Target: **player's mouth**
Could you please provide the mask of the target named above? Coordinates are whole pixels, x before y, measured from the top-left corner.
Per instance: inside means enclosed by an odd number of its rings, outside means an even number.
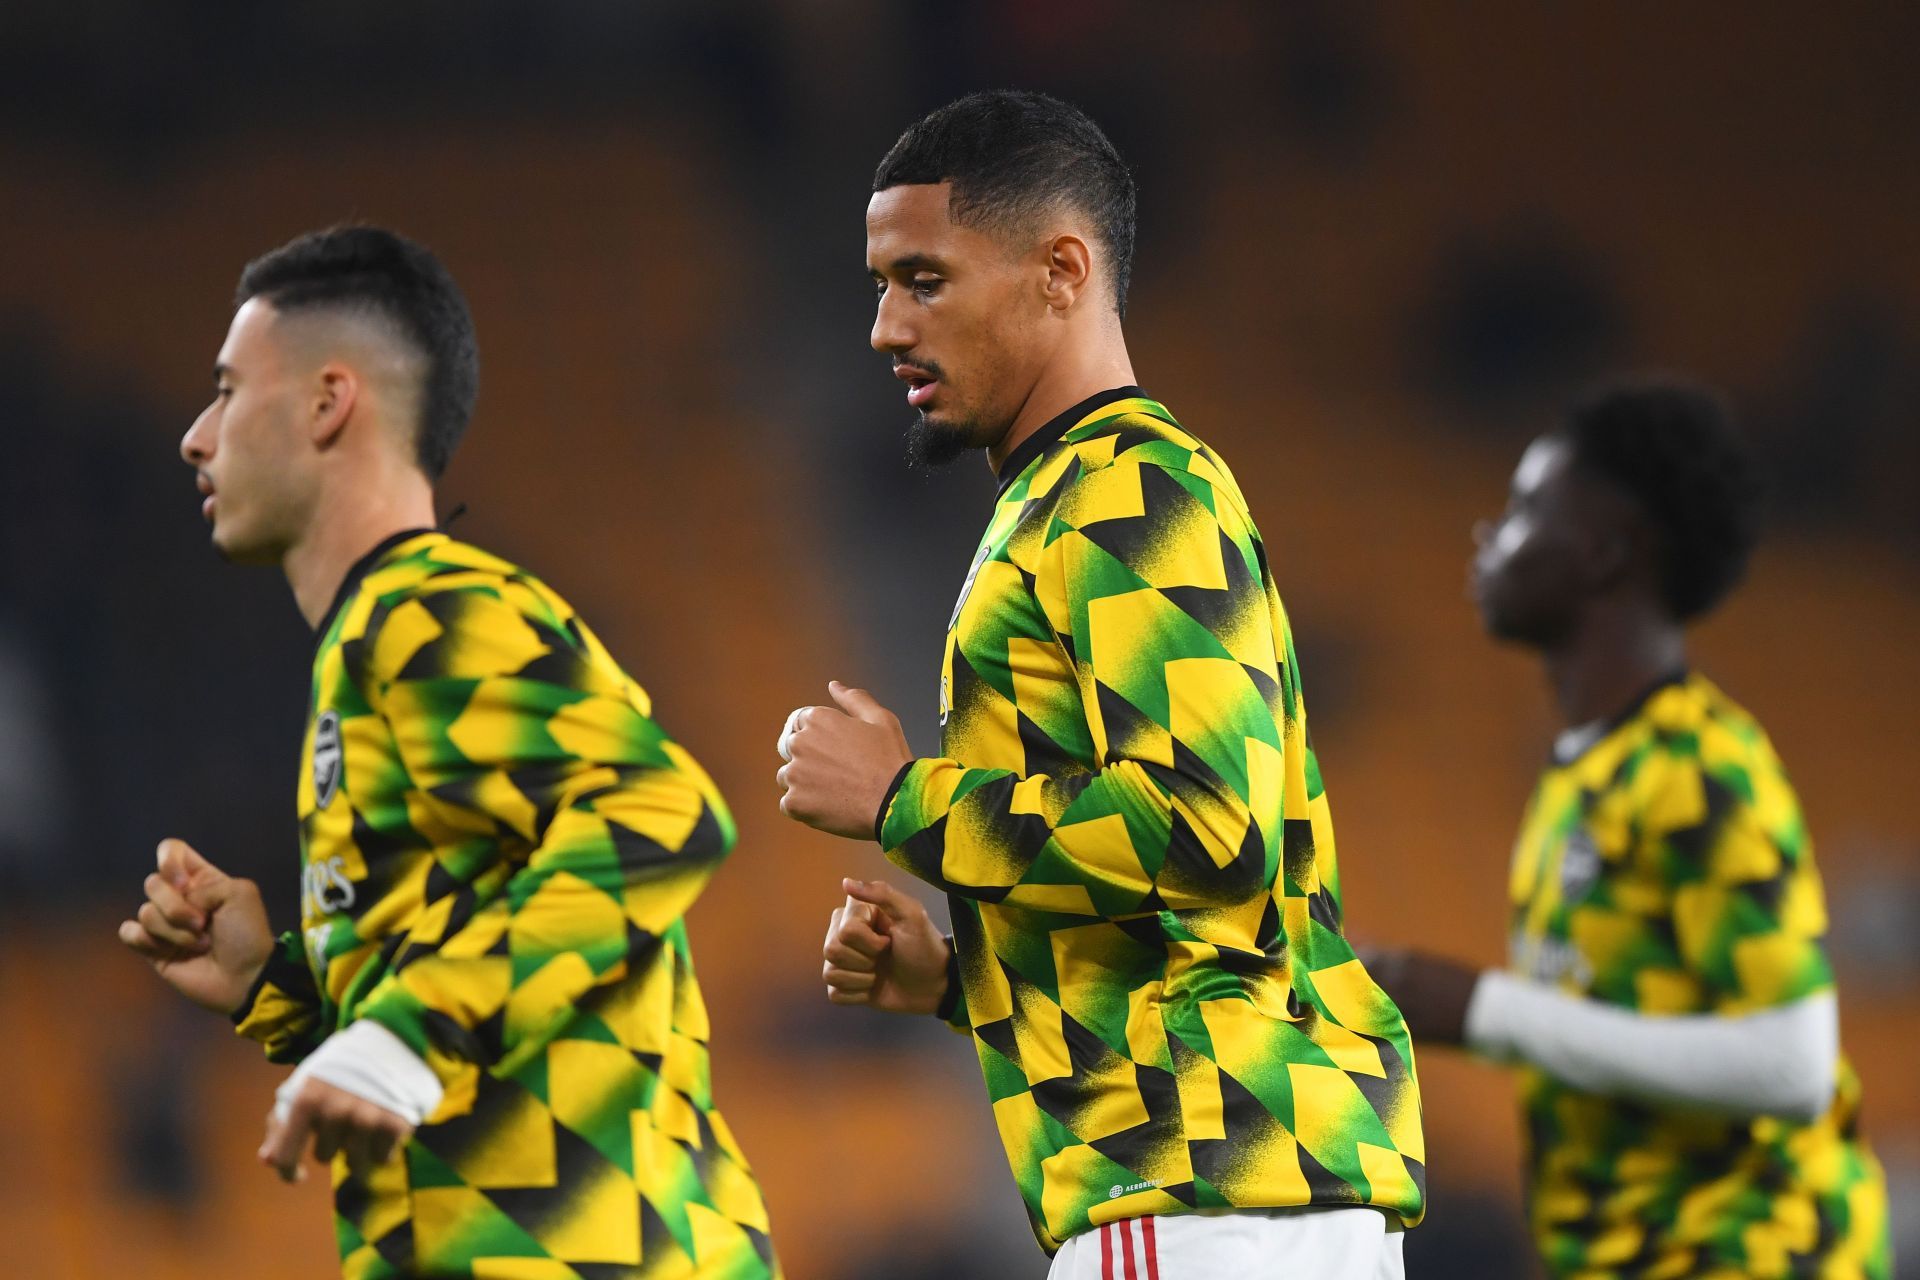
[[[937,372],[912,365],[901,364],[895,366],[894,371],[896,377],[908,384],[907,399],[910,406],[923,410],[934,397],[941,383]]]
[[[213,485],[209,478],[203,473],[198,473],[196,477],[196,486],[203,495],[202,510],[203,519],[210,521],[213,519],[216,505],[216,498]]]
[[[1466,585],[1467,596],[1476,604],[1483,604],[1489,592],[1493,574],[1477,557],[1469,562]]]

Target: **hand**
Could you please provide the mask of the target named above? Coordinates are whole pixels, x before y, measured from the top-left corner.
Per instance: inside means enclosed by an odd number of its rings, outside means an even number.
[[[850,838],[872,840],[878,811],[895,776],[913,758],[897,718],[866,692],[832,681],[827,688],[839,709],[820,706],[802,707],[791,714],[776,748],[786,762],[775,775],[783,792],[779,808],[789,816],[819,830]]]
[[[123,943],[149,960],[156,972],[174,988],[204,1008],[229,1015],[240,1006],[270,955],[275,942],[257,886],[252,881],[229,877],[181,840],[168,838],[157,847],[158,871],[143,882],[147,898],[133,918],[122,922],[117,933]]]
[[[842,880],[847,902],[832,912],[824,949],[823,973],[830,1002],[846,1005],[867,1005],[886,1012],[929,1014],[936,1012],[947,992],[950,945],[918,900],[879,881]]]
[[[1479,969],[1439,956],[1413,950],[1361,948],[1361,958],[1364,966],[1399,1008],[1414,1040],[1456,1045],[1463,1043],[1466,1011],[1481,973]]]
[[[318,1078],[307,1078],[293,1097],[281,1100],[269,1114],[266,1132],[258,1157],[275,1169],[286,1183],[303,1180],[302,1157],[311,1138],[313,1157],[326,1164],[338,1152],[344,1152],[353,1171],[361,1174],[389,1161],[413,1133],[413,1126],[398,1115]]]

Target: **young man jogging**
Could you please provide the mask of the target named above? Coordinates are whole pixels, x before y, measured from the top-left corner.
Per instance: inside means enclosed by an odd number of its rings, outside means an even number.
[[[307,1151],[332,1164],[343,1273],[352,1280],[380,1277],[774,1277],[761,1193],[709,1093],[706,1020],[681,919],[735,839],[730,814],[703,770],[652,720],[649,701],[562,598],[524,570],[434,530],[433,487],[472,411],[478,361],[466,304],[442,265],[415,243],[360,226],[305,235],[249,264],[216,370],[217,396],[183,439],[217,548],[230,560],[279,565],[317,639],[298,791],[304,895],[301,928],[274,938],[254,885],[231,878],[180,840],[163,841],[145,902],[119,935],[184,995],[231,1018],[276,1061],[299,1064],[280,1090],[259,1156],[288,1180],[302,1175]]]
[[[1821,883],[1796,795],[1762,727],[1688,662],[1685,626],[1710,612],[1742,578],[1757,524],[1752,462],[1716,396],[1680,382],[1645,381],[1607,387],[1576,406],[1523,454],[1501,520],[1476,532],[1475,595],[1488,633],[1539,653],[1565,724],[1526,812],[1512,860],[1510,969],[1484,972],[1436,956],[1403,952],[1380,956],[1375,967],[1420,1040],[1462,1045],[1519,1068],[1528,1148],[1529,1212],[1538,1248],[1551,1275],[1589,1280],[1694,1276],[1888,1278],[1885,1180],[1858,1131],[1859,1082],[1841,1054]]]
[[[913,456],[934,463],[980,448],[999,477],[997,500],[950,625],[939,683],[942,757],[912,760],[896,719],[861,691],[832,685],[836,706],[799,709],[781,734],[783,810],[843,837],[879,840],[892,862],[949,894],[955,930],[950,946],[911,899],[882,885],[852,885],[827,941],[827,986],[835,1001],[942,1015],[972,1032],[1013,1174],[1055,1276],[1383,1277],[1400,1275],[1400,1230],[1421,1215],[1424,1177],[1418,1097],[1405,1026],[1344,941],[1330,817],[1311,748],[1292,643],[1261,538],[1226,464],[1134,383],[1121,325],[1133,239],[1133,182],[1110,143],[1080,111],[1035,93],[969,96],[915,124],[880,164],[867,214],[867,258],[879,305],[871,342],[908,386]]]

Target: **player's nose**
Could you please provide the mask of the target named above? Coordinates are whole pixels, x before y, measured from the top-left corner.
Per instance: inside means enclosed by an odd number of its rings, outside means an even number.
[[[892,354],[911,350],[917,339],[901,308],[889,301],[894,295],[890,289],[880,300],[870,338],[871,348],[883,354]]]
[[[215,432],[211,422],[215,409],[211,405],[200,413],[181,439],[179,451],[183,460],[196,468],[203,466],[212,455]]]

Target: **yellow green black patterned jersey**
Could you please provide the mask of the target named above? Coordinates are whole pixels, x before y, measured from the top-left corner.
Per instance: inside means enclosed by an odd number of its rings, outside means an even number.
[[[1409,1224],[1423,1211],[1424,1153],[1411,1046],[1398,1010],[1369,977],[1345,941],[1329,809],[1311,747],[1288,624],[1244,497],[1221,460],[1134,387],[1079,404],[1016,449],[948,631],[941,683],[944,758],[911,762],[882,810],[878,835],[893,862],[950,894],[963,1002],[1005,1150],[1044,1249],[1114,1218],[1239,1208],[1372,1205]]]
[[[403,1276],[578,1280],[618,1277],[764,1278],[778,1275],[759,1188],[709,1092],[707,1014],[693,973],[683,916],[735,839],[731,816],[706,774],[651,718],[649,700],[557,594],[513,565],[436,532],[412,532],[388,541],[355,567],[320,633],[298,792],[304,883],[302,931],[289,934],[235,1021],[277,1061],[296,1061],[342,1025],[373,1018],[421,1053],[445,1086],[445,1098],[397,1159],[364,1178],[334,1165],[339,1246],[348,1280]]]
[[[1795,794],[1762,728],[1705,678],[1694,675],[1662,685],[1578,758],[1552,763],[1540,781],[1521,828],[1512,870],[1512,966],[1520,974],[1596,1001],[1652,1014],[1744,1014],[1794,1001],[1831,987],[1832,977],[1820,941],[1827,927],[1822,888]],[[1617,1277],[1886,1277],[1890,1274],[1884,1178],[1857,1130],[1859,1080],[1843,1059],[1834,1105],[1822,1119],[1808,1125],[1777,1118],[1739,1119],[1582,1093],[1533,1068],[1523,1068],[1532,1223],[1542,1255],[1553,1274],[1589,1280]]]

